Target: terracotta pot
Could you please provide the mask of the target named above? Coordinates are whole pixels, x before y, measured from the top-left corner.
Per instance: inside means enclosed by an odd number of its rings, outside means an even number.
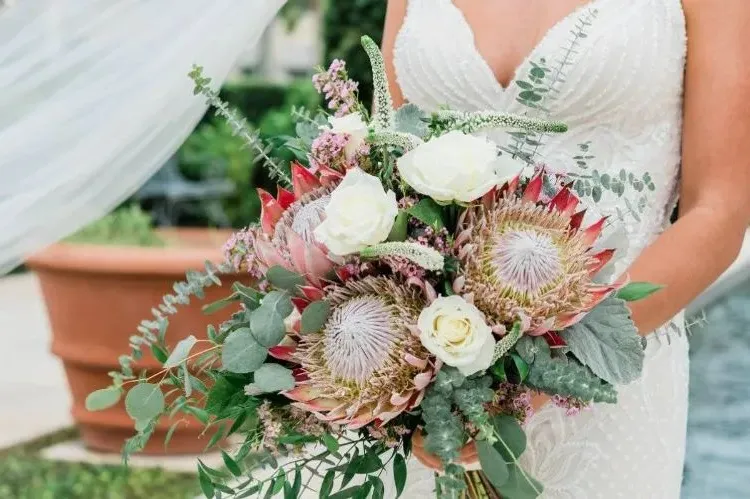
[[[118,356],[128,352],[128,338],[135,333],[140,320],[151,318],[151,309],[160,303],[163,295],[172,292],[173,282],[183,280],[188,269],[203,270],[205,260],[221,261],[221,248],[230,232],[205,229],[178,229],[160,232],[168,242],[167,246],[158,248],[103,246],[60,243],[53,245],[30,258],[27,263],[38,275],[46,305],[52,332],[52,350],[63,362],[73,402],[72,413],[86,446],[99,451],[120,452],[125,439],[134,434],[133,422],[125,412],[123,403],[102,412],[88,412],[84,404],[88,393],[110,384],[108,371],[119,370]],[[222,279],[224,286],[207,288],[205,300],[192,299],[190,305],[180,306],[177,314],[169,317],[168,343],[172,346],[183,337],[193,334],[200,338],[204,335],[208,324],[217,324],[228,317],[232,310],[207,316],[201,312],[201,306],[226,296],[229,286],[235,279],[227,275]],[[200,438],[201,426],[195,419],[185,418],[187,424],[181,424],[165,450],[163,441],[172,422],[163,418],[144,452],[151,454],[173,454],[198,453],[204,449],[208,438]],[[158,370],[161,364],[148,351],[136,365],[137,369]]]

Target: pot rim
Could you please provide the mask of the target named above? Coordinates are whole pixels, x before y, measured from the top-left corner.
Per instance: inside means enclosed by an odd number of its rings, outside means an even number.
[[[167,229],[157,229],[157,233],[174,238],[184,238],[185,246],[142,247],[136,246],[88,244],[61,242],[55,243],[27,258],[26,263],[33,270],[69,271],[94,274],[98,273],[140,275],[183,275],[187,269],[203,269],[206,261],[210,261],[216,264],[224,260],[222,248],[224,241],[232,235],[232,230],[203,228],[171,228]],[[217,245],[204,244],[212,239],[217,238]]]

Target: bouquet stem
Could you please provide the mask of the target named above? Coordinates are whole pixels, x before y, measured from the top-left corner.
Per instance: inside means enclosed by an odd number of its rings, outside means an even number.
[[[464,475],[464,480],[467,486],[467,489],[462,496],[462,499],[501,499],[501,497],[490,483],[485,474],[481,471],[477,470],[478,471],[467,471]]]

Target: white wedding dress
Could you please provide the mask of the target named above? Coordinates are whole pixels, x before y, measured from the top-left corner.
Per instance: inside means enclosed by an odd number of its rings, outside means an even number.
[[[569,124],[570,132],[555,136],[545,136],[529,147],[540,161],[578,175],[581,192],[599,198],[598,209],[611,216],[612,227],[626,228],[629,245],[616,271],[623,271],[664,228],[675,205],[680,161],[683,79],[686,50],[686,29],[681,0],[593,0],[556,24],[516,70],[516,75],[507,89],[498,83],[493,72],[476,48],[471,27],[451,0],[409,0],[406,20],[397,38],[394,57],[397,78],[406,99],[430,111],[446,104],[453,109],[470,110],[490,109],[555,118]],[[522,458],[525,468],[546,486],[543,498],[586,498],[673,499],[679,497],[685,448],[688,372],[688,345],[681,316],[648,337],[644,376],[638,381],[620,388],[618,405],[598,405],[576,416],[566,416],[563,410],[548,404],[528,423],[529,444]],[[413,459],[404,498],[433,497],[433,474]],[[506,133],[492,136],[508,147],[514,142]],[[522,93],[540,84],[546,88],[531,96]],[[535,101],[539,109],[530,108],[527,103]],[[385,497],[395,497],[392,487]]]

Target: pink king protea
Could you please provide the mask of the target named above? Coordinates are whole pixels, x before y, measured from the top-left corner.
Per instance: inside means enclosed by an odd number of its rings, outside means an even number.
[[[584,211],[576,212],[579,200],[567,185],[545,204],[540,198],[544,173],[540,172],[519,194],[516,180],[497,192],[492,192],[485,196],[482,203],[468,208],[462,218],[457,244],[462,273],[453,287],[472,300],[490,321],[501,328],[521,319],[528,327],[528,334],[541,334],[560,330],[577,322],[590,310],[616,289],[616,285],[598,285],[591,279],[613,256],[613,249],[594,253],[591,248],[603,229],[605,218],[585,229],[581,229]]]
[[[327,256],[325,248],[314,240],[313,231],[323,221],[325,208],[330,198],[330,193],[341,175],[328,169],[321,172],[317,176],[301,165],[294,163],[291,168],[293,188],[292,192],[279,187],[277,198],[261,188],[257,190],[262,203],[261,226],[256,236],[254,248],[263,270],[275,265],[279,265],[303,276],[314,286],[320,287],[324,277],[333,270],[334,264]]]

